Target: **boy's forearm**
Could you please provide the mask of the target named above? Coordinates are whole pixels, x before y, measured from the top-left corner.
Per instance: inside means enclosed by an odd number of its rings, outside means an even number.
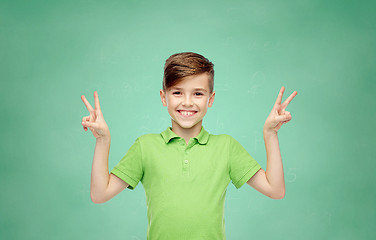
[[[105,192],[108,186],[109,180],[108,160],[109,156],[110,147],[111,141],[111,137],[103,139],[97,139],[94,154],[92,167],[91,180],[91,196],[92,200],[100,198]]]
[[[267,179],[273,190],[276,195],[283,197],[285,193],[285,184],[283,168],[282,160],[280,150],[277,132],[269,132],[264,130],[264,139],[267,157],[267,164],[266,175]]]

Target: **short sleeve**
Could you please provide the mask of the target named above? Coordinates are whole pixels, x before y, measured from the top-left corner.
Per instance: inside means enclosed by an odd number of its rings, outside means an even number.
[[[117,176],[130,185],[127,187],[132,190],[133,190],[142,179],[144,170],[143,171],[141,146],[139,138],[137,138],[132,146],[131,146],[126,154],[112,170],[111,173]]]
[[[234,137],[228,136],[230,137],[229,150],[229,172],[230,178],[235,187],[238,189],[252,177],[257,171],[261,169],[261,167],[258,163],[244,148],[240,143],[233,138]]]

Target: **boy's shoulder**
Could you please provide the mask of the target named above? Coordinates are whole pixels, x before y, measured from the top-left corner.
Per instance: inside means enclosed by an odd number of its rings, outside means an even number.
[[[137,139],[141,141],[148,141],[153,140],[160,139],[161,135],[160,133],[148,133],[146,134],[140,135]]]
[[[235,140],[231,135],[227,134],[209,134],[211,140],[217,142],[224,143],[228,144]]]

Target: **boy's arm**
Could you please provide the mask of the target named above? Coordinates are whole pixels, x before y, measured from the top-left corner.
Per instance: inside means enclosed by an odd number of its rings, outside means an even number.
[[[261,193],[273,199],[282,199],[285,194],[285,185],[283,167],[280,151],[277,133],[268,132],[264,130],[264,138],[267,155],[267,168],[266,173],[262,168],[253,176],[246,183]]]
[[[130,185],[124,181],[113,174],[109,174],[108,167],[108,161],[111,139],[109,138],[97,138],[93,161],[91,179],[91,198],[94,203],[103,203],[111,199],[118,194]]]
[[[94,203],[102,203],[109,200],[119,193],[129,185],[117,177],[109,174],[108,167],[108,160],[111,141],[111,137],[109,129],[105,121],[101,110],[98,93],[95,90],[94,94],[95,106],[94,110],[83,94],[81,98],[91,115],[82,118],[82,124],[85,131],[90,130],[96,139],[96,143],[92,167],[90,193],[91,198]]]
[[[283,85],[271,112],[265,122],[263,131],[267,157],[267,168],[266,172],[261,168],[247,183],[258,191],[271,198],[276,199],[282,199],[285,195],[285,184],[282,160],[280,150],[277,133],[281,126],[292,119],[289,111],[285,111],[286,108],[291,101],[297,94],[295,90],[282,104],[282,97],[285,89]]]

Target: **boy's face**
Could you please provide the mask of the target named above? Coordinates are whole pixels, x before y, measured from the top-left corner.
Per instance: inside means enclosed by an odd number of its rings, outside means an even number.
[[[186,77],[180,82],[166,91],[160,90],[160,94],[163,106],[167,106],[169,114],[174,122],[175,122],[177,127],[187,129],[194,127],[198,124],[202,124],[202,120],[207,111],[207,108],[212,106],[214,100],[215,92],[210,95],[208,73],[203,73],[203,74]]]

